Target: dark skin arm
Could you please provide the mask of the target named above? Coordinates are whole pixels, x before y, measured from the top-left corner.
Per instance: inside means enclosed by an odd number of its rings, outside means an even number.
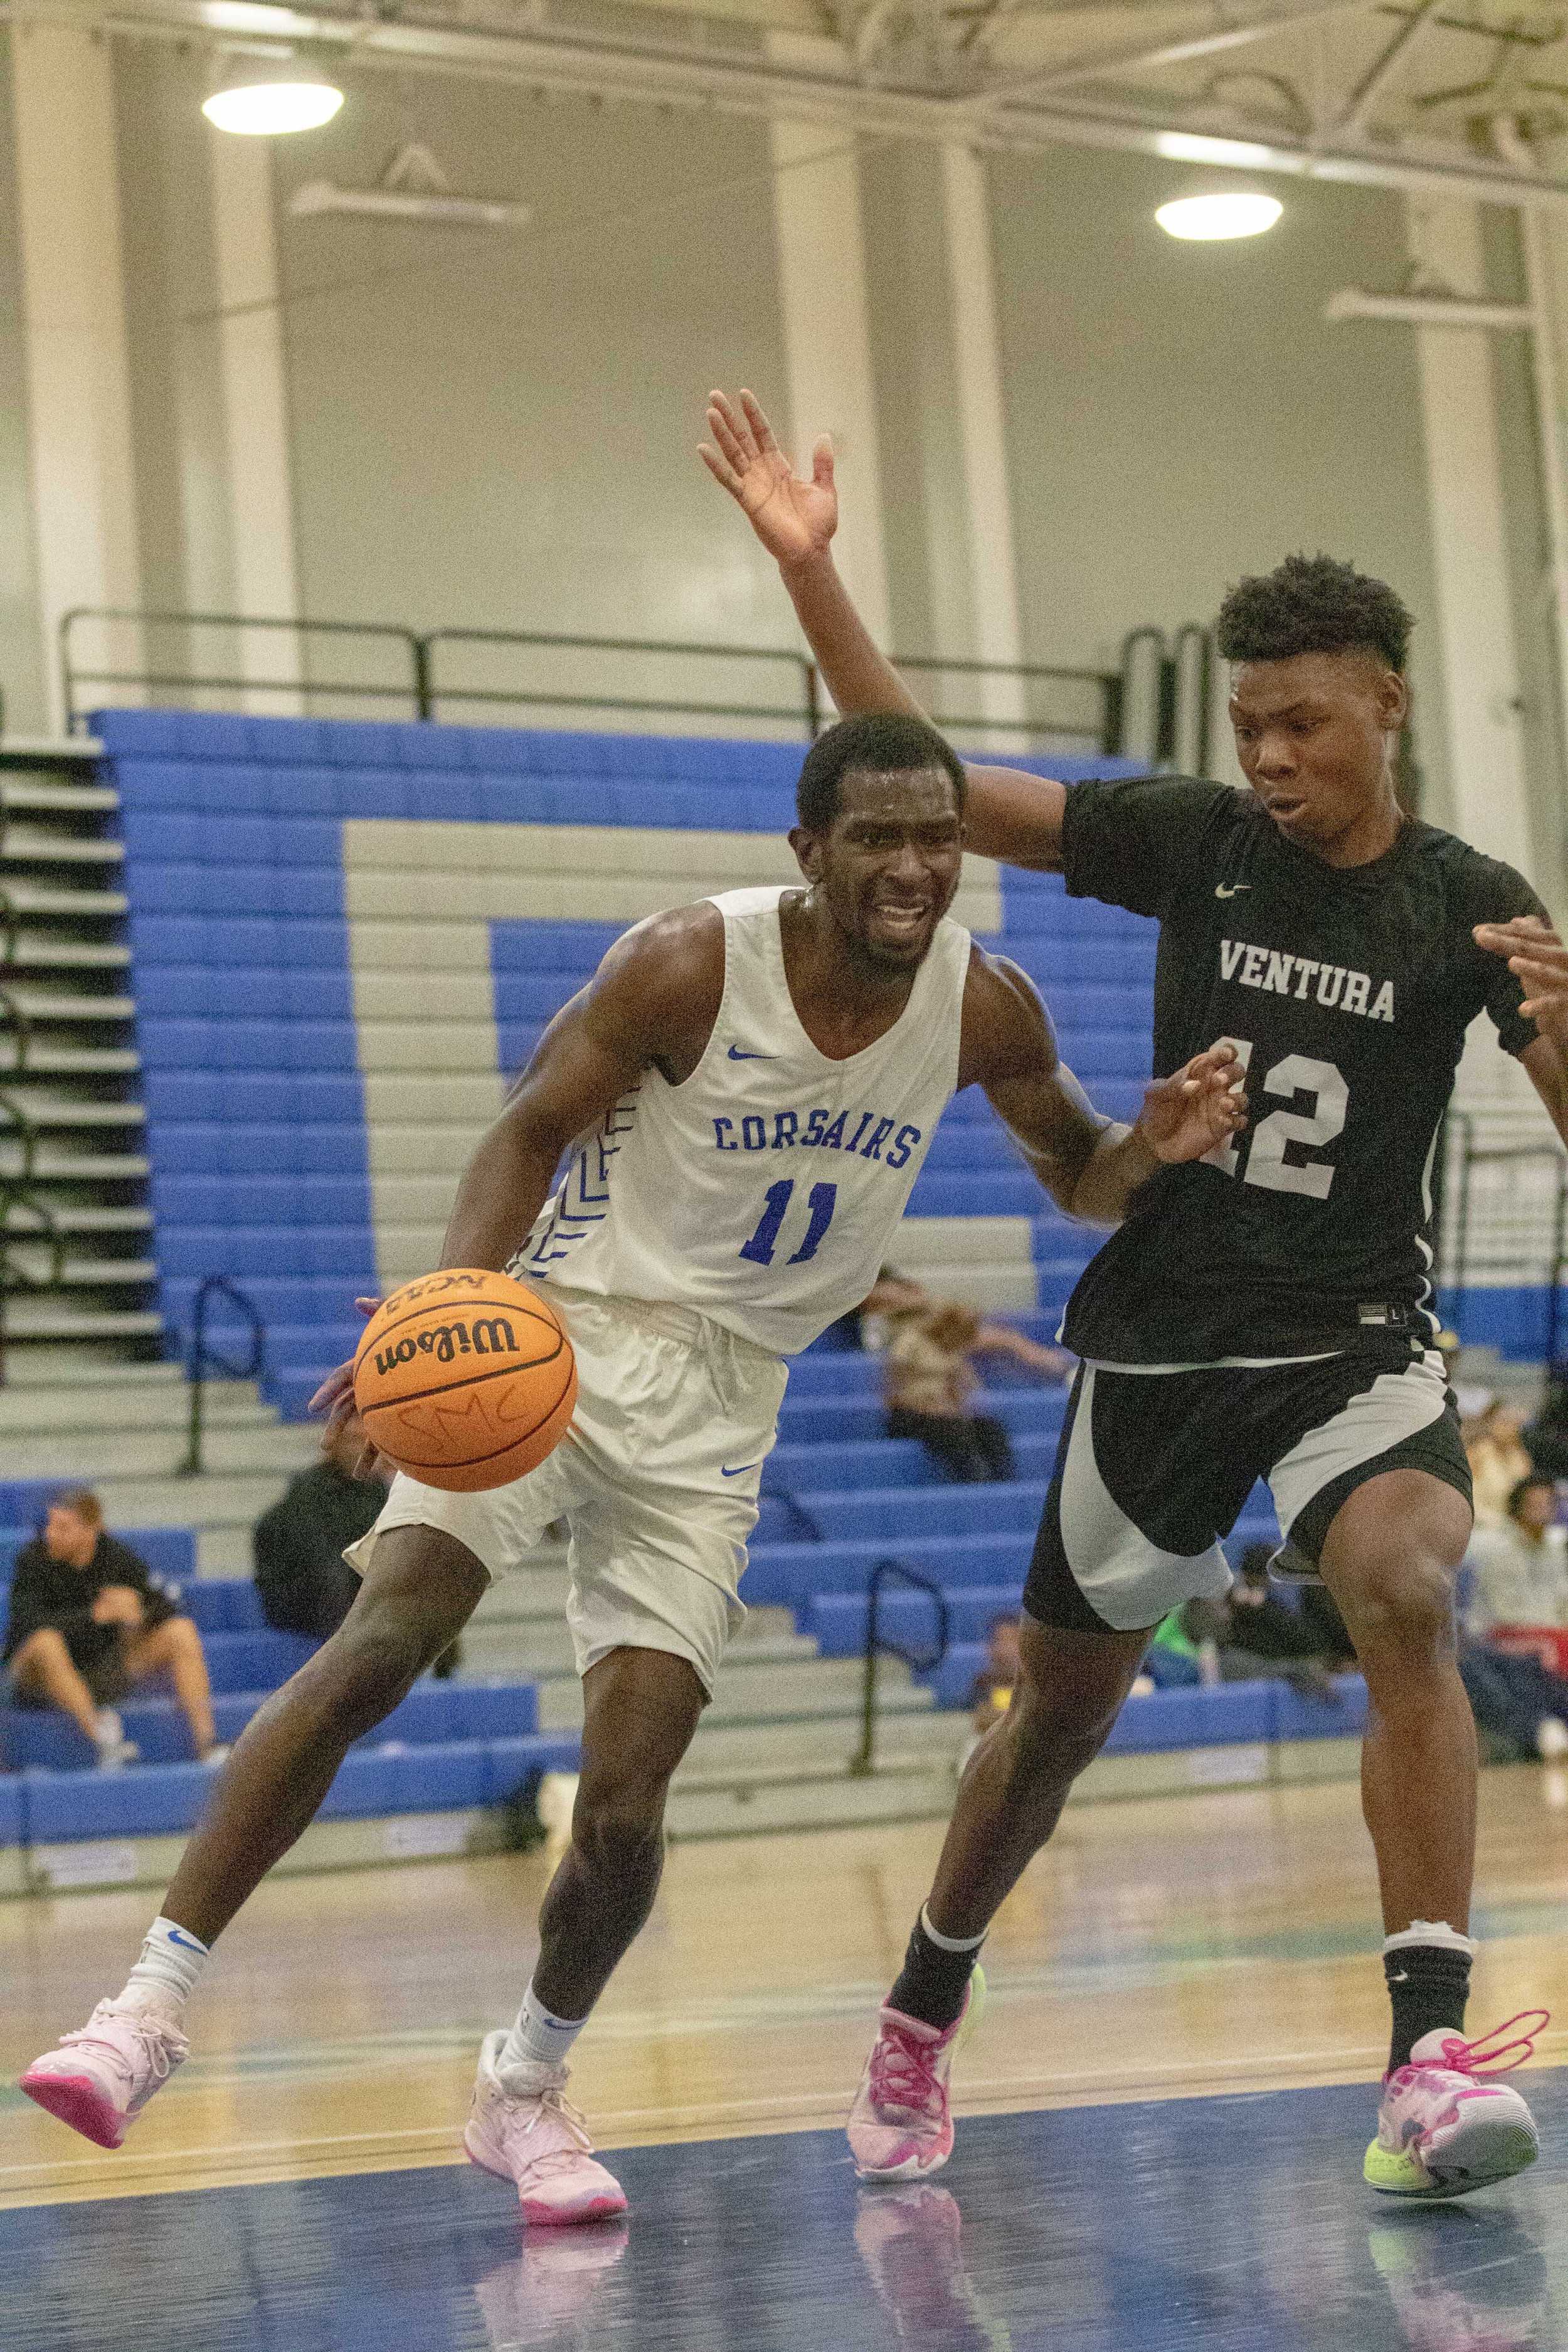
[[[1137,1191],[1163,1166],[1196,1160],[1246,1126],[1247,1104],[1234,1047],[1223,1043],[1196,1056],[1171,1077],[1150,1084],[1138,1121],[1130,1129],[1096,1113],[1075,1076],[1059,1062],[1049,1018],[1035,986],[1015,964],[974,947],[965,992],[958,1086],[978,1083],[1021,1147],[1030,1167],[1058,1205],[1069,1214],[1103,1224],[1120,1222]]]
[[[700,445],[699,454],[710,473],[741,506],[759,540],[776,561],[802,627],[840,715],[897,711],[923,718],[920,704],[868,634],[834,564],[830,544],[839,519],[831,443],[825,437],[816,444],[810,479],[796,478],[753,394],[742,390],[736,404],[717,390],[710,394],[707,418],[713,441]],[[1005,767],[971,763],[965,815],[968,850],[1037,871],[1059,871],[1066,789],[1059,782]]]
[[[1568,950],[1555,930],[1531,915],[1502,924],[1478,925],[1473,935],[1481,947],[1504,958],[1525,989],[1522,1013],[1536,1023],[1540,1034],[1520,1056],[1563,1141],[1568,1144]]]

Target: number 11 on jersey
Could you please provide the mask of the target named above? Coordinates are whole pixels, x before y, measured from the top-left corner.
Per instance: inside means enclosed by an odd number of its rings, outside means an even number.
[[[779,1234],[795,1188],[794,1179],[783,1179],[769,1187],[764,1196],[766,1205],[755,1230],[738,1253],[742,1258],[764,1266],[773,1265]],[[837,1202],[837,1183],[821,1181],[812,1186],[809,1196],[810,1218],[804,1239],[786,1265],[798,1265],[813,1259],[831,1223]]]

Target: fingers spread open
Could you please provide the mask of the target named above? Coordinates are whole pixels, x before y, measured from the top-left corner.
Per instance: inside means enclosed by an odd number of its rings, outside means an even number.
[[[765,454],[776,452],[777,445],[769,421],[755,395],[749,389],[742,387],[740,394],[742,409],[758,450]]]
[[[739,497],[742,487],[740,478],[733,468],[712,446],[707,443],[699,443],[697,454],[713,477],[731,494]]]

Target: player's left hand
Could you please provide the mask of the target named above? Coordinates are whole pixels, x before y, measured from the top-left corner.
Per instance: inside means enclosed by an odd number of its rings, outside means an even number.
[[[342,1432],[354,1419],[357,1410],[353,1387],[355,1362],[353,1358],[334,1367],[310,1399],[307,1410],[313,1415],[324,1414],[327,1422],[321,1436],[322,1453],[330,1452]],[[364,1480],[374,1474],[381,1458],[374,1446],[367,1445],[359,1457],[353,1475]],[[380,1309],[381,1298],[362,1297],[353,1301],[358,1311],[368,1320]]]
[[[1505,923],[1475,926],[1474,936],[1480,948],[1504,958],[1527,992],[1521,1011],[1535,1022],[1542,1033],[1560,1044],[1568,1045],[1568,950],[1555,930],[1540,918],[1527,914]]]
[[[1146,1090],[1136,1130],[1154,1156],[1169,1165],[1193,1161],[1228,1141],[1246,1126],[1247,1108],[1243,1069],[1235,1045],[1224,1040],[1196,1056],[1169,1078],[1154,1081]]]

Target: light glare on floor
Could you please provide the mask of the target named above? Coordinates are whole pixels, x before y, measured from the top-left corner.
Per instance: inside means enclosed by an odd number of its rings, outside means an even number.
[[[1170,201],[1158,208],[1154,217],[1168,235],[1183,240],[1221,240],[1254,236],[1268,230],[1279,219],[1283,207],[1279,200],[1269,195],[1250,192],[1221,192]]]
[[[343,92],[321,82],[253,82],[213,94],[205,101],[202,111],[217,129],[239,135],[277,135],[315,128],[330,121],[343,104]]]

